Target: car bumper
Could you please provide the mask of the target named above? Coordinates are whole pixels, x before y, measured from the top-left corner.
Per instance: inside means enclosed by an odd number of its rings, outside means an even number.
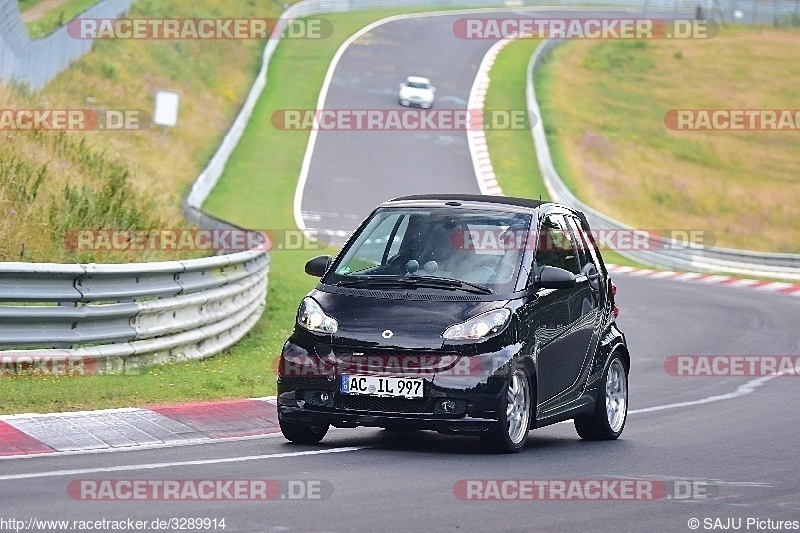
[[[278,415],[283,420],[297,424],[312,425],[329,424],[335,427],[378,427],[390,429],[425,429],[447,434],[480,434],[489,430],[496,422],[496,418],[476,417],[467,414],[451,415],[428,413],[393,413],[339,409],[311,405],[306,401],[297,399],[294,392],[281,394],[278,399]]]
[[[354,427],[359,426],[407,429],[429,429],[449,434],[480,433],[488,430],[497,422],[499,401],[510,370],[521,356],[518,344],[503,347],[496,351],[470,356],[462,356],[447,363],[436,359],[437,352],[426,353],[432,366],[421,372],[408,372],[407,377],[423,378],[423,395],[419,398],[412,398],[346,393],[341,391],[341,374],[398,375],[394,373],[376,372],[366,366],[349,372],[340,360],[311,354],[301,346],[290,341],[285,344],[278,368],[278,413],[281,420],[306,425],[330,424],[336,427]],[[451,352],[440,354],[446,357],[453,357]],[[446,366],[437,368],[438,363]]]
[[[401,105],[408,107],[414,107],[426,109],[432,107],[433,101],[418,101],[412,100],[400,99]]]

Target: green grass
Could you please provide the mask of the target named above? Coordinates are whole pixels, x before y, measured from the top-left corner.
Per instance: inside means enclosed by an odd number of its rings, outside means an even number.
[[[278,47],[270,65],[267,85],[242,138],[235,150],[219,182],[203,206],[208,212],[246,227],[278,229],[295,229],[292,203],[309,137],[308,130],[280,130],[270,126],[273,113],[280,110],[316,108],[319,92],[330,62],[339,46],[350,36],[371,22],[404,12],[399,10],[378,10],[339,14],[322,15],[333,24],[334,31],[331,37],[321,40],[286,40]]]
[[[258,397],[274,394],[276,375],[272,369],[283,343],[292,331],[297,307],[304,294],[313,288],[317,281],[304,273],[303,264],[311,257],[336,250],[276,250],[271,253],[270,284],[265,313],[252,330],[236,345],[224,353],[206,361],[188,361],[156,366],[122,375],[8,378],[0,381],[0,413],[49,412]],[[308,131],[289,132],[267,127],[274,110],[314,108],[321,84],[334,53],[347,37],[370,22],[400,12],[388,10],[326,16],[333,22],[335,34],[321,41],[287,40],[280,45],[270,66],[268,84],[256,107],[254,115],[221,180],[204,207],[212,213],[246,226],[264,229],[294,229],[292,201],[308,137]]]
[[[0,200],[13,206],[19,206],[22,212],[17,213],[15,209],[0,232],[5,244],[0,248],[0,260],[27,261],[33,258],[53,261],[57,258],[65,262],[88,263],[119,254],[71,249],[67,243],[76,240],[71,234],[76,228],[153,228],[176,226],[160,215],[156,200],[136,189],[129,167],[86,143],[86,138],[80,140],[64,132],[40,133],[34,137],[43,154],[59,159],[76,171],[93,177],[92,185],[65,182],[56,195],[47,193],[52,183],[59,181],[51,164],[39,165],[21,157],[8,145],[0,147]],[[45,203],[50,207],[39,213],[40,227],[18,228],[30,220],[24,211]],[[34,235],[41,232],[41,227],[47,227],[49,239],[43,242]],[[164,254],[147,252],[141,255],[153,259],[164,258]],[[200,256],[189,252],[185,257]]]
[[[48,11],[40,18],[25,24],[31,39],[38,39],[48,35],[60,27],[66,24],[74,18],[98,2],[98,0],[68,0],[67,2]],[[27,9],[34,6],[38,1],[24,8]],[[23,10],[22,3],[20,5],[21,11]]]
[[[549,199],[537,163],[528,120],[526,120],[526,127],[521,129],[486,129],[486,136],[488,149],[496,177],[505,195],[519,197]],[[491,83],[487,92],[484,107],[486,116],[491,116],[493,111],[499,112],[506,111],[523,112],[527,109],[525,92],[528,61],[540,41],[532,39],[520,39],[505,46],[498,56],[490,72]]]
[[[26,11],[27,10],[40,3],[43,0],[18,0],[18,3],[20,12]]]
[[[71,262],[124,262],[186,258],[198,252],[152,254],[118,252],[112,258],[102,253],[77,254],[66,247],[63,233],[71,229],[167,229],[185,226],[179,209],[189,187],[208,161],[238,112],[259,66],[264,43],[256,41],[135,42],[131,40],[98,41],[92,51],[63,72],[41,91],[33,92],[21,87],[0,87],[0,108],[80,109],[84,108],[152,110],[155,88],[178,89],[182,95],[179,124],[163,136],[159,128],[121,132],[92,132],[4,131],[0,157],[0,260]],[[74,377],[0,377],[0,413],[43,412],[167,403],[210,398],[256,396],[265,392],[262,383],[274,383],[274,374],[261,373],[265,361],[258,336],[245,341],[241,358],[226,354],[208,361],[161,365],[125,375]],[[220,16],[218,3],[213,0],[138,0],[130,16]],[[271,5],[266,9],[243,2],[227,9],[227,16],[278,16],[279,8]]]
[[[675,109],[794,109],[800,92],[797,88],[800,83],[800,33],[793,29],[745,28],[725,28],[712,40],[572,41],[556,49],[537,77],[536,86],[554,163],[562,179],[579,199],[631,226],[643,228],[688,228],[714,231],[718,246],[766,251],[798,253],[800,205],[800,138],[795,130],[771,131],[678,131],[667,128],[664,115]]]
[[[505,195],[520,197],[550,199],[544,185],[537,161],[530,130],[526,129],[486,129],[486,136],[491,160],[498,181]],[[525,91],[528,61],[541,40],[520,39],[505,46],[498,56],[490,72],[491,83],[487,92],[484,107],[488,116],[493,110],[527,110]],[[642,268],[648,268],[611,250],[602,250],[605,263]],[[539,91],[546,91],[549,87],[541,85],[538,75],[534,80],[540,106],[544,107]],[[549,123],[545,122],[546,128],[550,129]]]
[[[46,87],[36,92],[17,85],[0,86],[0,109],[94,109],[135,110],[151,115],[156,89],[173,89],[180,93],[179,124],[164,134],[159,126],[132,131],[85,131],[5,130],[0,148],[0,261],[59,262],[129,262],[191,258],[198,253],[106,251],[77,253],[66,246],[65,233],[71,230],[94,229],[171,229],[187,227],[181,215],[181,204],[195,177],[202,171],[238,112],[260,64],[264,43],[254,40],[149,41],[124,39],[97,41],[90,52],[54,78]],[[131,17],[168,17],[219,16],[219,4],[213,0],[138,0],[131,10]],[[281,12],[274,5],[266,9],[244,2],[229,6],[226,13],[234,17],[276,16]]]

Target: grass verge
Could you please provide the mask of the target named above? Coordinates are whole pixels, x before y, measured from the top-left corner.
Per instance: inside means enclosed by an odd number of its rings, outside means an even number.
[[[259,68],[264,43],[255,40],[165,41],[104,40],[40,91],[33,92],[19,86],[0,87],[0,109],[133,109],[152,113],[155,91],[162,88],[180,92],[179,124],[164,135],[158,127],[132,131],[4,131],[0,151],[0,261],[55,262],[129,262],[187,258],[200,252],[186,252],[74,251],[65,244],[65,232],[80,229],[168,229],[184,227],[180,206],[191,184],[209,160],[236,115]],[[258,374],[251,371],[260,364],[238,361],[228,355],[203,363],[177,363],[142,370],[140,375],[69,377],[28,377],[0,378],[0,413],[41,412],[128,406],[196,399],[231,389],[237,397],[257,394]],[[139,0],[130,12],[132,17],[206,17],[221,16],[216,0]],[[226,17],[277,17],[282,10],[278,5],[261,6],[245,2],[226,7]],[[232,371],[248,364],[246,372]]]
[[[518,197],[550,199],[544,184],[537,162],[529,125],[522,129],[486,129],[486,136],[488,149],[496,177],[505,195]],[[532,39],[520,39],[510,43],[501,50],[490,72],[491,83],[487,92],[484,107],[487,116],[491,116],[492,111],[527,110],[526,79],[529,59],[541,41]],[[606,263],[643,268],[648,268],[611,250],[602,250]]]
[[[270,286],[265,313],[253,329],[236,345],[226,352],[206,361],[187,361],[149,367],[135,374],[76,377],[28,377],[0,380],[0,413],[47,412],[150,405],[264,396],[275,393],[275,373],[272,367],[283,343],[293,328],[297,307],[304,294],[314,287],[315,281],[304,273],[303,264],[311,257],[331,250],[275,250],[271,255]],[[333,23],[334,35],[321,41],[286,40],[278,48],[270,67],[268,84],[256,107],[254,115],[219,184],[204,207],[212,213],[240,224],[254,228],[293,229],[292,200],[308,138],[308,132],[282,131],[265,126],[275,110],[313,108],[330,61],[341,43],[349,36],[372,21],[402,12],[398,10],[378,10],[337,15],[324,15]],[[188,71],[197,66],[194,61],[181,69]],[[217,129],[217,144],[225,130]]]
[[[44,0],[18,0],[18,3],[20,11],[23,12],[29,9],[42,2]]]
[[[518,197],[549,200],[549,196],[545,188],[535,155],[528,117],[526,112],[525,128],[486,129],[487,146],[497,180],[505,195]],[[493,113],[506,111],[523,112],[527,111],[526,96],[526,81],[528,61],[541,40],[519,39],[508,44],[501,50],[494,63],[490,72],[491,81],[485,98],[484,109],[486,116],[491,117]]]
[[[205,166],[238,111],[259,67],[264,43],[254,40],[213,40],[150,41],[121,39],[97,41],[92,51],[57,76],[41,91],[33,92],[19,86],[0,87],[0,109],[68,109],[129,110],[151,116],[157,89],[176,90],[180,95],[179,124],[164,134],[158,127],[120,131],[96,130],[81,131],[5,130],[0,149],[0,261],[57,262],[124,262],[178,259],[197,254],[93,250],[78,252],[66,245],[66,233],[71,230],[94,229],[127,230],[184,228],[180,205],[194,179]],[[177,0],[168,3],[155,0],[140,0],[131,8],[130,17],[218,17],[218,3],[212,0]],[[244,2],[230,5],[227,14],[235,17],[276,16],[281,12],[275,5],[265,10]]]
[[[665,125],[665,115],[672,109],[795,109],[800,78],[800,34],[795,29],[725,28],[713,39],[642,41],[573,41],[556,49],[537,77],[537,90],[556,168],[569,187],[583,201],[635,228],[692,228],[714,231],[717,246],[779,252],[800,252],[800,227],[795,222],[800,216],[800,137],[795,130],[767,131],[702,131],[672,130]]]
[[[98,2],[98,0],[69,0],[46,11],[34,20],[31,20],[25,23],[30,39],[38,39],[48,35],[60,27],[66,24],[74,18]],[[34,7],[37,3],[25,6],[25,10]],[[20,2],[20,8],[23,12],[23,6]]]

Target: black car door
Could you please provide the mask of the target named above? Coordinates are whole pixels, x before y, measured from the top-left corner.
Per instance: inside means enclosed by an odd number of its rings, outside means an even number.
[[[599,261],[598,256],[593,244],[583,230],[579,220],[567,214],[564,218],[573,236],[575,245],[577,247],[580,273],[577,277],[577,287],[570,305],[571,314],[575,324],[575,334],[580,337],[579,343],[586,346],[581,365],[581,370],[573,392],[578,397],[583,391],[592,357],[598,346],[605,298],[605,279],[601,273],[602,265]]]
[[[535,267],[537,272],[547,265],[564,269],[576,275],[578,281],[574,287],[562,289],[540,289],[537,294],[534,312],[529,315],[531,322],[537,371],[537,394],[542,414],[579,397],[582,390],[578,379],[583,375],[586,358],[593,336],[593,318],[596,311],[597,301],[587,276],[581,274],[580,251],[575,237],[564,218],[559,215],[548,215],[543,219],[535,259]]]

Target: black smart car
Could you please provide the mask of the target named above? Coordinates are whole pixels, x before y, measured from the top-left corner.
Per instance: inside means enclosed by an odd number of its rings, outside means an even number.
[[[278,411],[281,430],[287,439],[305,444],[321,441],[329,427],[367,426],[400,429],[429,429],[448,434],[477,435],[493,451],[516,452],[524,448],[529,430],[573,418],[578,434],[585,439],[616,439],[623,430],[627,416],[630,358],[625,339],[616,322],[615,290],[582,213],[557,204],[516,198],[467,195],[404,196],[381,204],[356,230],[334,260],[329,256],[314,257],[305,265],[306,272],[322,280],[301,302],[293,334],[284,345],[278,368]]]

